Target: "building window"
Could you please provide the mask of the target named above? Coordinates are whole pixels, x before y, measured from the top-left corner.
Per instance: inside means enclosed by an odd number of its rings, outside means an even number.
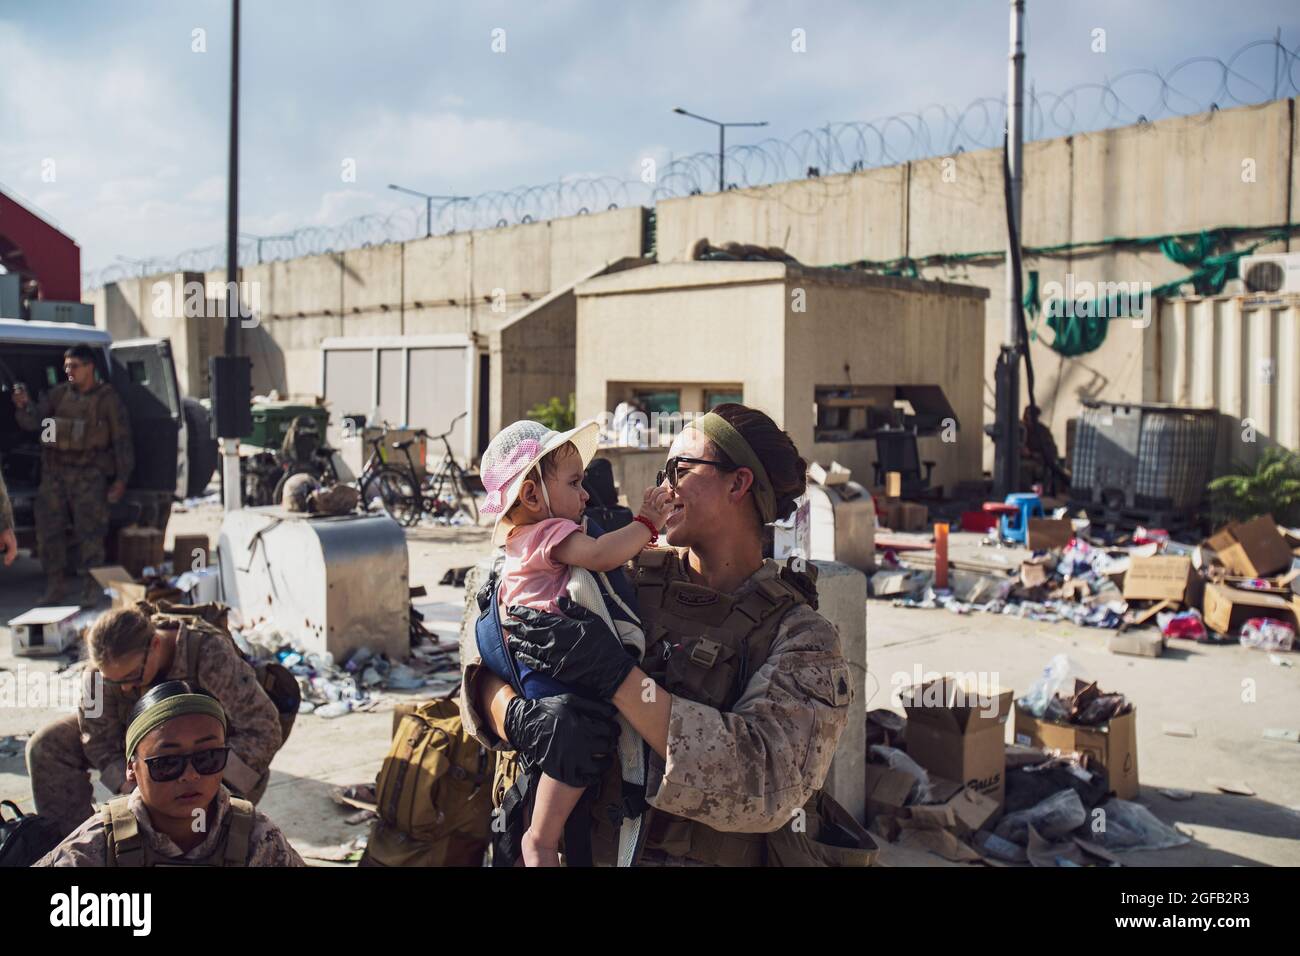
[[[869,439],[873,430],[893,425],[901,413],[893,407],[893,387],[886,387],[841,385],[837,386],[816,386],[814,392],[815,427],[814,441],[834,442]]]
[[[681,412],[680,390],[638,390],[634,392],[635,402],[643,408],[648,415],[654,413],[669,414]]]
[[[743,391],[738,389],[730,389],[726,390],[706,390],[704,394],[704,410],[706,411],[718,405],[728,403],[743,403]]]

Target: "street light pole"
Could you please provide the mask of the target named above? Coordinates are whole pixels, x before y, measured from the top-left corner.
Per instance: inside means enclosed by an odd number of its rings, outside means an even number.
[[[470,202],[470,196],[435,195],[393,184],[388,184],[389,189],[420,197],[426,199],[426,238],[431,237],[432,217],[432,205],[435,200],[447,202]]]
[[[766,121],[756,122],[723,122],[715,120],[692,113],[680,107],[675,107],[672,112],[697,119],[717,126],[719,130],[718,177],[719,192],[725,191],[725,131],[728,126],[743,127],[760,127],[769,125]]]

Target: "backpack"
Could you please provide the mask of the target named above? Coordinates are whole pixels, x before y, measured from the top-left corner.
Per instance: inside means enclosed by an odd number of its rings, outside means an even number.
[[[241,651],[228,630],[226,623],[229,609],[222,604],[183,605],[159,601],[154,615],[184,623],[193,637],[202,634],[229,641],[241,658],[253,668],[258,683],[277,708],[281,730],[281,748],[287,740],[294,725],[301,700],[301,689],[294,675],[278,661],[252,659]],[[187,674],[196,680],[201,641],[192,639],[187,642]]]
[[[29,867],[59,845],[62,839],[53,823],[40,815],[22,813],[15,803],[6,800],[0,802],[0,867]],[[16,816],[6,819],[4,807],[10,808]]]
[[[378,816],[360,866],[480,866],[490,838],[492,817],[491,786],[495,768],[495,753],[484,748],[464,730],[456,697],[458,690],[451,695],[415,706],[400,707],[394,716],[395,724],[392,742],[376,780]]]

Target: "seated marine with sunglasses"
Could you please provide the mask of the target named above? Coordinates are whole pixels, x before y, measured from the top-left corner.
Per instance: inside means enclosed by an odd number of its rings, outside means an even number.
[[[46,866],[305,866],[278,828],[248,801],[231,796],[220,780],[231,751],[226,742],[227,717],[219,701],[181,681],[169,681],[151,688],[132,708],[125,743],[127,779],[137,787],[129,795],[114,798],[35,865]]]
[[[34,734],[27,746],[27,763],[36,810],[66,836],[92,812],[91,768],[99,770],[101,783],[115,794],[128,794],[133,786],[127,775],[123,742],[133,705],[150,686],[182,679],[218,699],[228,717],[227,741],[231,751],[222,777],[234,795],[258,802],[269,780],[269,764],[283,742],[279,710],[227,634],[199,619],[178,620],[174,615],[147,613],[149,605],[116,608],[102,615],[86,634],[89,665],[84,672],[82,698],[77,712],[58,717]]]

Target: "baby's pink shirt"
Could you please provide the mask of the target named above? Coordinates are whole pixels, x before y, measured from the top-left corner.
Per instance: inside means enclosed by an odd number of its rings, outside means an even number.
[[[565,594],[571,567],[554,559],[553,550],[572,533],[583,531],[578,524],[568,518],[548,518],[533,524],[511,528],[504,546],[505,556],[498,591],[502,610],[515,604],[557,614],[561,613],[556,599]]]

